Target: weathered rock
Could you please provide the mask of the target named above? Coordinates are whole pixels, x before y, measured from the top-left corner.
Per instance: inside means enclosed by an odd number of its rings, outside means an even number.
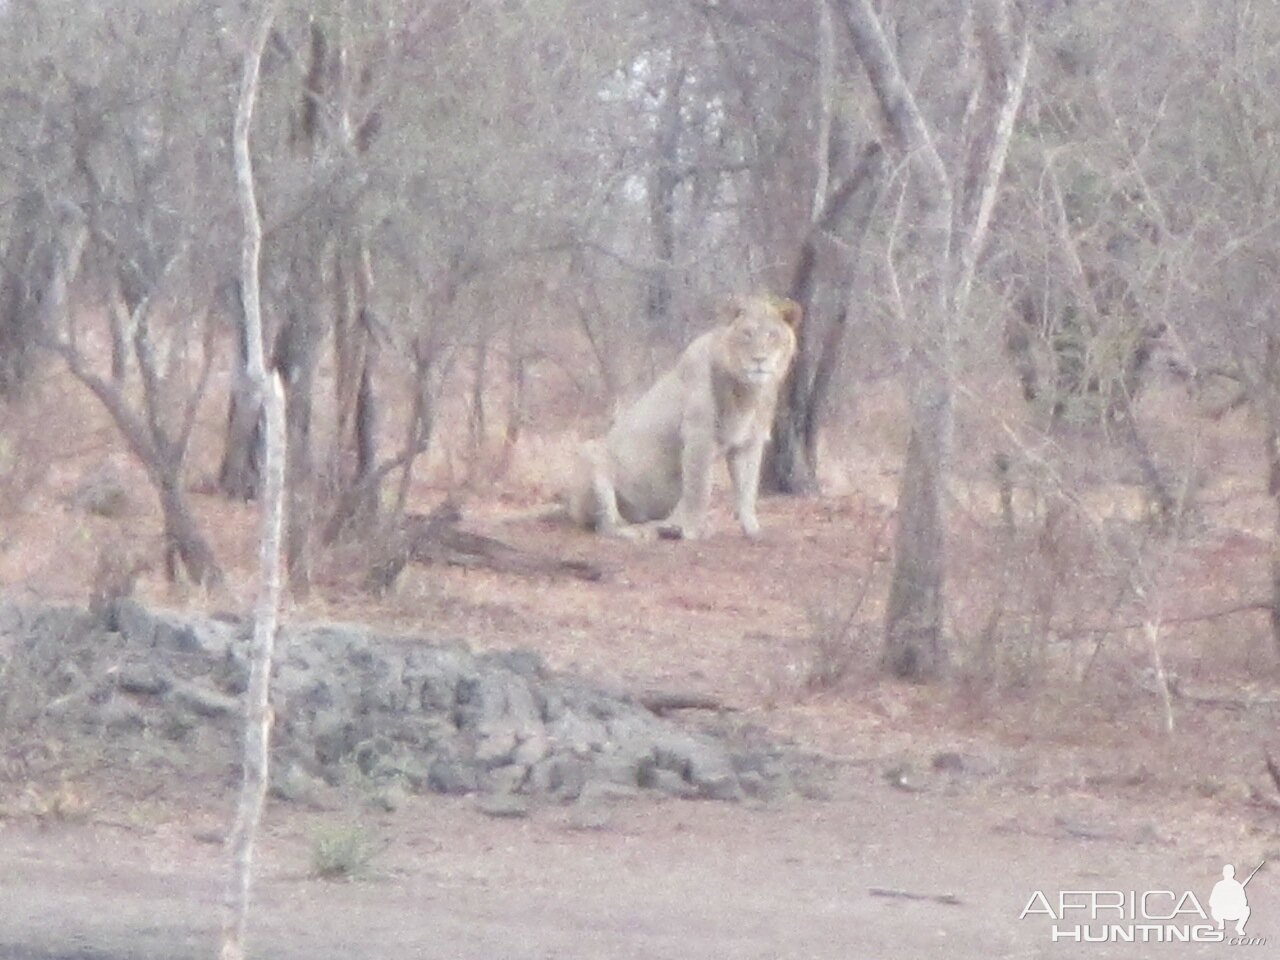
[[[194,617],[167,611],[153,611],[130,599],[121,599],[112,604],[108,619],[110,625],[127,639],[131,647],[156,650],[162,655],[180,653],[206,656],[223,656],[234,643],[237,635],[236,627],[222,621]]]
[[[287,626],[280,635],[273,681],[275,770],[271,789],[281,797],[306,804],[327,787],[362,778],[372,786],[371,801],[385,809],[401,806],[406,790],[502,797],[493,808],[526,808],[531,799],[599,805],[653,791],[672,796],[725,800],[771,796],[789,787],[785,767],[774,753],[736,751],[714,736],[693,732],[634,703],[549,671],[539,656],[524,651],[476,654],[457,642],[380,638],[357,626]],[[66,609],[0,607],[0,630],[15,639],[12,659],[0,682],[0,708],[20,731],[25,718],[87,731],[113,730],[113,746],[128,751],[131,737],[157,736],[183,744],[169,755],[232,770],[236,765],[251,625],[146,608],[133,600],[116,600],[99,619]]]
[[[431,763],[428,773],[427,784],[430,789],[438,793],[456,795],[468,794],[477,790],[479,779],[477,771],[471,766],[451,757],[440,757]]]
[[[584,784],[578,799],[578,806],[606,806],[631,801],[641,796],[641,791],[637,785],[627,785],[606,781],[592,780]]]
[[[518,795],[498,793],[479,797],[476,801],[476,809],[488,816],[496,818],[521,818],[529,815],[532,806],[527,798]]]
[[[648,789],[658,790],[671,796],[678,797],[692,798],[698,795],[698,789],[678,773],[672,770],[651,765],[647,765],[641,768],[638,780],[641,787]]]
[[[175,683],[170,691],[169,696],[173,702],[200,717],[218,720],[239,716],[242,711],[239,700],[193,682],[180,681]]]
[[[600,804],[590,803],[575,803],[568,806],[560,822],[565,829],[575,831],[603,831],[612,827],[616,818],[615,814],[610,808]]]
[[[319,806],[327,786],[324,782],[293,763],[277,763],[272,766],[270,780],[270,794],[278,799],[310,806]]]
[[[117,685],[120,690],[130,694],[155,696],[163,694],[171,688],[173,681],[172,677],[155,666],[144,663],[129,663],[121,666],[117,674]]]
[[[114,735],[122,735],[143,732],[147,725],[147,718],[145,713],[140,707],[120,697],[114,697],[100,708],[100,719],[105,730]]]
[[[528,792],[545,795],[558,800],[567,801],[576,799],[580,796],[587,781],[587,770],[585,761],[575,756],[551,756],[531,766],[528,777]]]

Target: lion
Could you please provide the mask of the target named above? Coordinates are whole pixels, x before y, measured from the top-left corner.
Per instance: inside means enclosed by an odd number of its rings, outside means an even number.
[[[716,457],[725,456],[734,491],[735,515],[746,537],[760,537],[756,506],[763,450],[769,439],[779,390],[797,349],[796,329],[803,312],[794,301],[764,295],[734,297],[726,304],[720,325],[695,339],[646,393],[620,413],[605,436],[582,446],[566,502],[572,522],[605,535],[637,538],[657,535],[670,538],[695,539],[705,534]]]

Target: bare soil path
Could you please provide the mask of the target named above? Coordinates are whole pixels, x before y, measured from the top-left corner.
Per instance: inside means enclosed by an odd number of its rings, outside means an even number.
[[[280,960],[495,960],[784,960],[1089,957],[1174,958],[1222,955],[1223,944],[1076,945],[1050,943],[1047,919],[1019,916],[1034,891],[1193,889],[1205,904],[1219,864],[1198,829],[1166,830],[1136,810],[1118,816],[1112,804],[1078,801],[1069,820],[1023,800],[995,807],[976,795],[908,794],[854,774],[828,799],[753,806],[681,801],[627,802],[584,824],[562,809],[540,809],[528,820],[496,820],[478,814],[466,801],[419,799],[371,824],[389,844],[366,879],[335,883],[309,877],[308,830],[327,815],[276,812],[264,835],[251,945],[255,955]],[[0,831],[0,955],[15,960],[175,960],[215,956],[222,870],[221,847],[195,838],[220,815],[213,810],[140,828],[101,823],[33,825],[9,820]],[[1256,933],[1275,944],[1280,934],[1280,877],[1263,873],[1250,888]],[[876,896],[872,888],[957,897],[957,904]],[[1259,947],[1251,956],[1275,956],[1274,947]]]

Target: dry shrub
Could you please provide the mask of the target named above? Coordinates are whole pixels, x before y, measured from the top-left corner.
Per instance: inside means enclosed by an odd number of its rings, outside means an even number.
[[[92,818],[93,804],[82,789],[64,781],[55,787],[47,788],[29,786],[24,793],[20,806],[22,812],[34,818],[42,825],[49,825],[83,823]]]
[[[862,615],[875,581],[877,570],[889,557],[884,545],[892,518],[890,514],[881,522],[870,544],[866,568],[847,590],[837,592],[836,597],[848,597],[847,602],[841,606],[838,599],[825,599],[820,603],[810,605],[805,612],[809,627],[804,636],[798,658],[788,665],[788,679],[795,695],[802,696],[835,689],[861,669],[867,671],[873,670],[879,656],[879,624],[867,621]]]
[[[316,830],[311,837],[310,855],[312,875],[320,879],[333,880],[358,880],[367,876],[373,860],[383,848],[371,831],[362,825],[353,823],[326,824]]]
[[[803,650],[797,662],[793,664],[795,682],[800,694],[811,694],[834,689],[855,674],[869,670],[874,664],[878,655],[876,639],[878,635],[876,625],[857,620],[860,604],[848,611],[825,608],[812,608],[807,611],[809,629],[805,636]]]

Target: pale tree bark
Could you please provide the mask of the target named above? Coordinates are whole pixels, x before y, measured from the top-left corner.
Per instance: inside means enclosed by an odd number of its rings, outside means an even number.
[[[911,250],[914,327],[909,334],[907,373],[909,380],[909,432],[898,503],[895,554],[885,626],[884,665],[893,675],[919,681],[936,678],[945,671],[948,657],[945,632],[946,526],[945,478],[950,453],[952,426],[952,346],[956,321],[964,309],[990,217],[1022,91],[1029,49],[1025,44],[1019,70],[1001,63],[992,44],[1007,36],[1004,0],[977,0],[984,8],[975,19],[984,36],[990,74],[1007,77],[1002,96],[994,101],[990,135],[975,137],[975,155],[967,158],[967,168],[978,172],[965,186],[958,209],[950,175],[935,142],[935,137],[915,100],[871,0],[842,0],[840,7],[851,43],[869,77],[892,137],[908,165],[914,212]]]
[[[817,225],[822,215],[826,203],[830,177],[830,155],[834,102],[836,45],[834,23],[830,4],[832,0],[814,0],[818,13],[818,54],[817,141],[815,147],[815,157],[816,165],[814,191],[810,214],[810,225]]]
[[[258,587],[246,709],[242,785],[234,823],[228,838],[229,870],[220,960],[243,960],[249,913],[254,844],[269,781],[269,748],[273,714],[270,705],[270,680],[281,594],[281,543],[283,531],[286,417],[284,393],[279,374],[274,374],[268,388],[263,346],[259,275],[262,234],[256,196],[249,138],[263,52],[274,17],[275,4],[270,0],[264,5],[245,58],[241,93],[234,126],[234,151],[237,188],[244,224],[241,265],[248,372],[264,408],[265,460],[265,490],[261,500],[262,520]]]

